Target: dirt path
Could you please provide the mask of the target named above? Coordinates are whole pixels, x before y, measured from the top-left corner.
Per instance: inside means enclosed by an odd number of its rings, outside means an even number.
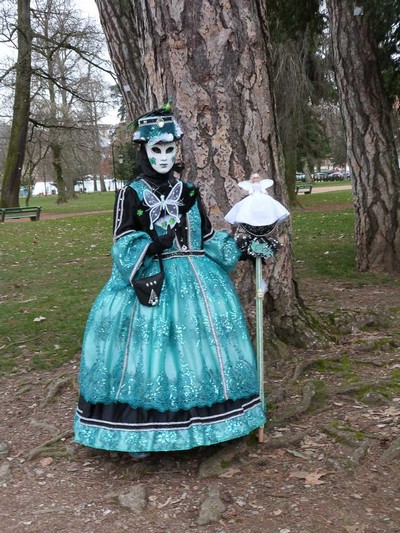
[[[307,304],[321,316],[328,316],[341,333],[340,341],[326,348],[310,347],[306,350],[293,350],[284,363],[267,362],[267,392],[270,408],[266,442],[260,445],[253,439],[243,439],[230,444],[178,453],[157,454],[141,463],[133,463],[126,454],[101,452],[75,445],[72,440],[72,420],[77,394],[75,386],[79,357],[53,372],[20,370],[14,375],[1,379],[2,407],[0,414],[0,468],[1,532],[113,533],[119,531],[162,533],[186,533],[190,531],[214,533],[392,533],[400,531],[399,425],[400,417],[399,289],[334,283],[328,284],[314,280],[302,283],[301,290]]]
[[[46,220],[73,217],[79,216],[100,214],[107,213],[112,213],[112,210],[104,210],[100,211],[77,212],[71,213],[52,213],[42,212],[39,220]],[[332,192],[340,190],[347,190],[351,189],[351,185],[335,185],[337,186],[319,187],[313,187],[313,194],[315,193]],[[30,219],[9,219],[5,222],[30,222]],[[311,210],[315,208],[313,208],[306,208]],[[343,205],[338,208],[342,209]],[[324,205],[324,210],[326,207]]]
[[[88,215],[93,215],[107,213],[111,213],[114,211],[112,210],[103,210],[101,211],[93,211],[74,213],[42,213],[41,216],[41,220],[55,219],[62,218],[81,216]]]
[[[351,190],[351,185],[335,185],[337,186],[318,187],[314,187],[312,193],[318,193],[333,192],[343,190]]]

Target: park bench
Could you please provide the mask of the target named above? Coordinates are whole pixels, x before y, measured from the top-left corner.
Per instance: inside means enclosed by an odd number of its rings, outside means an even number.
[[[302,184],[296,184],[295,188],[296,194],[296,195],[301,191],[305,193],[303,194],[311,194],[313,186],[310,184],[300,183]]]
[[[0,208],[0,222],[5,222],[6,219],[10,219],[29,218],[33,221],[39,220],[40,218],[41,207],[13,207],[11,208]]]

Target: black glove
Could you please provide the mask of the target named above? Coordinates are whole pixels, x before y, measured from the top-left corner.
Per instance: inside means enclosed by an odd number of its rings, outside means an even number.
[[[241,253],[241,256],[239,257],[239,261],[245,260],[249,260],[255,259],[248,253],[252,241],[251,237],[247,234],[243,233],[238,233],[240,234],[236,234],[234,238],[239,249]]]
[[[153,241],[149,246],[146,253],[149,256],[156,255],[167,249],[171,248],[173,241],[175,237],[175,233],[173,229],[169,228],[166,234],[157,237],[153,239]]]

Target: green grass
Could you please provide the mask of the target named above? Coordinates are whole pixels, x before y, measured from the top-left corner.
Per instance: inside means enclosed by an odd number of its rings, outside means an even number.
[[[334,374],[341,374],[346,381],[351,379],[357,376],[357,375],[352,362],[347,355],[343,355],[339,361],[327,360],[321,360],[316,363],[314,367],[317,371],[321,373]]]
[[[113,208],[115,196],[115,192],[105,192],[103,193],[78,194],[77,199],[70,199],[67,204],[56,205],[57,195],[39,196],[31,197],[29,204],[32,206],[42,206],[42,213],[52,213],[56,214],[75,213],[95,211],[101,211],[112,210]],[[25,207],[25,200],[20,197],[20,206]]]
[[[3,296],[0,300],[0,371],[14,367],[45,368],[59,365],[73,358],[79,352],[84,327],[91,304],[110,274],[111,262],[110,258],[112,214],[100,214],[38,222],[8,223],[0,225],[1,256],[0,281]],[[46,317],[44,321],[33,321],[39,317]]]
[[[293,212],[293,235],[294,257],[298,271],[306,276],[323,276],[339,278],[353,277],[355,266],[354,217],[353,210],[339,210],[323,212],[317,211],[307,212]]]
[[[399,287],[400,280],[384,273],[374,274],[356,272],[356,251],[354,229],[354,209],[337,209],[324,211],[324,203],[322,198],[321,207],[322,211],[296,211],[292,212],[293,228],[293,246],[295,266],[297,274],[300,278],[324,277],[328,279],[338,279],[364,285],[369,283],[377,285],[382,284],[392,284]],[[327,193],[315,196],[323,197],[333,193]]]
[[[321,188],[328,187],[346,185],[351,185],[351,180],[344,180],[342,181],[320,182],[313,182],[313,187]]]
[[[336,208],[341,207],[339,206],[347,207],[352,204],[352,191],[350,189],[346,190],[334,191],[322,193],[301,194],[296,197],[298,204],[295,209],[311,207],[316,206],[323,208],[323,206],[330,206],[335,205]]]
[[[32,222],[7,222],[0,225],[0,373],[23,369],[56,367],[68,361],[77,359],[89,310],[95,298],[111,273],[111,259],[109,254],[111,246],[112,212]],[[293,242],[296,276],[300,278],[322,278],[328,283],[333,279],[347,280],[352,283],[370,284],[387,283],[399,284],[388,276],[359,274],[355,272],[354,213],[352,209],[343,209],[342,198],[335,195],[350,194],[350,190],[338,193],[325,193],[308,196],[300,200],[307,202],[311,199],[320,202],[321,210],[303,208],[293,211]],[[115,193],[85,194],[65,206],[56,206],[54,197],[41,197],[45,212],[61,213],[112,210]],[[325,208],[327,197],[330,205],[334,205],[339,209],[331,210]],[[46,317],[41,321],[33,321],[39,317]]]

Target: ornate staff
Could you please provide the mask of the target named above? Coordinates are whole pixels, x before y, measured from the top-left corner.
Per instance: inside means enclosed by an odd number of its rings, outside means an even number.
[[[253,226],[246,224],[240,224],[239,227],[245,232],[234,235],[242,251],[250,256],[255,258],[256,284],[256,346],[257,366],[261,405],[265,412],[264,363],[264,346],[263,323],[263,312],[264,296],[268,289],[268,284],[264,280],[262,274],[262,269],[263,261],[276,255],[281,246],[278,241],[270,237],[270,235],[277,223],[267,226]],[[258,439],[260,443],[264,442],[264,425],[259,428],[258,435]]]
[[[236,242],[241,250],[243,258],[255,257],[256,279],[256,349],[260,396],[262,407],[265,412],[264,367],[263,326],[263,306],[264,296],[267,290],[267,284],[262,277],[262,263],[267,259],[274,256],[281,246],[278,241],[270,237],[271,233],[277,225],[283,222],[291,213],[279,202],[268,195],[267,189],[273,185],[273,180],[269,179],[261,180],[260,175],[255,173],[250,176],[250,180],[239,183],[239,187],[248,192],[248,196],[234,205],[224,218],[239,229],[235,235]],[[259,443],[264,441],[264,425],[259,430]]]

